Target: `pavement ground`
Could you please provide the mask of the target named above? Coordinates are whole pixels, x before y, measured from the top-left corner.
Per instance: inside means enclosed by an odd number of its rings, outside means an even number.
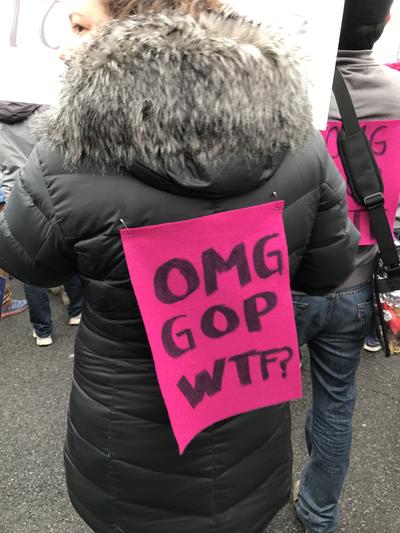
[[[89,529],[74,511],[68,500],[64,479],[62,451],[73,362],[71,357],[76,330],[68,326],[67,314],[60,297],[50,295],[54,325],[54,343],[52,347],[40,348],[35,345],[27,312],[0,322],[0,533],[91,533]],[[342,500],[343,518],[339,532],[356,533],[400,533],[400,358],[385,359],[381,352],[376,354],[363,353],[358,379],[358,401],[354,421],[353,453],[352,462]],[[306,459],[303,429],[304,418],[310,396],[308,355],[304,351],[303,376],[304,399],[293,404],[293,429],[294,475],[297,476]],[[294,519],[292,509],[288,504],[268,527],[265,533],[285,533],[300,531]],[[15,297],[22,297],[21,285],[14,281]]]

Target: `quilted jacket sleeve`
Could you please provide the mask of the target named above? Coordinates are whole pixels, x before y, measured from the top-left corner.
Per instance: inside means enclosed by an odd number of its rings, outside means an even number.
[[[19,280],[38,286],[44,286],[49,287],[61,284],[72,277],[75,271],[74,258],[71,248],[67,246],[65,239],[60,230],[45,181],[38,150],[36,147],[31,155],[25,168],[17,179],[14,186],[5,210],[0,215],[0,267]]]
[[[358,249],[359,233],[348,217],[346,194],[346,186],[344,181],[325,148],[322,138],[318,142],[320,149],[323,178],[320,188],[320,197],[318,209],[308,247],[304,255],[297,273],[292,283],[292,289],[311,294],[327,294],[344,282],[353,270],[353,263]]]

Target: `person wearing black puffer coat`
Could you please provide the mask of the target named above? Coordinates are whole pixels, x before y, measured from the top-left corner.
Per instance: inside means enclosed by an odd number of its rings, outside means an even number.
[[[173,11],[107,23],[71,55],[59,106],[41,116],[39,130],[41,139],[15,186],[4,215],[0,219],[0,265],[21,280],[41,285],[59,285],[77,272],[84,287],[84,307],[76,344],[65,453],[66,478],[71,501],[80,515],[97,533],[261,533],[275,514],[290,498],[292,460],[289,405],[285,404],[253,411],[216,424],[199,434],[180,457],[158,384],[150,349],[138,305],[133,292],[120,238],[121,218],[130,228],[183,220],[284,199],[284,220],[288,243],[292,288],[314,294],[328,293],[350,274],[359,236],[347,218],[344,182],[328,155],[322,137],[312,129],[310,107],[300,61],[286,47],[279,34],[237,17],[203,12],[197,19]]]

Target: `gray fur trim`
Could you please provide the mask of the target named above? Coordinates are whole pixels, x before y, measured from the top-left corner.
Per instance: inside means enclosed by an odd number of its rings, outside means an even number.
[[[263,28],[242,18],[204,13],[197,21],[186,15],[166,13],[152,16],[134,18],[121,22],[114,21],[104,26],[96,36],[77,50],[69,61],[59,105],[42,115],[38,120],[37,134],[53,148],[61,148],[68,166],[77,167],[83,162],[100,171],[112,168],[129,168],[134,160],[162,173],[184,168],[188,161],[210,169],[210,162],[220,165],[236,155],[250,161],[264,160],[274,153],[294,149],[302,145],[311,129],[311,110],[299,55],[287,48],[281,35],[270,28]]]

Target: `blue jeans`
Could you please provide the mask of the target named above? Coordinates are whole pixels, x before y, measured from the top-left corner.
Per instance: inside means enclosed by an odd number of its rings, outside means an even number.
[[[355,380],[364,338],[372,330],[373,322],[372,282],[324,297],[303,295],[293,295],[296,319],[300,345],[309,344],[312,387],[312,405],[307,415],[305,429],[309,460],[301,475],[299,496],[296,506],[296,513],[307,529],[313,533],[330,533],[336,531],[340,519],[339,501],[350,460],[352,437],[352,419],[356,398],[356,387]]]
[[[51,312],[49,298],[47,289],[26,284],[25,283],[24,288],[29,307],[30,321],[36,333],[39,337],[46,337],[52,335],[52,325]],[[68,314],[69,318],[77,316],[81,313],[82,305],[82,288],[80,280],[76,275],[68,281],[63,284],[70,301],[68,308]]]

